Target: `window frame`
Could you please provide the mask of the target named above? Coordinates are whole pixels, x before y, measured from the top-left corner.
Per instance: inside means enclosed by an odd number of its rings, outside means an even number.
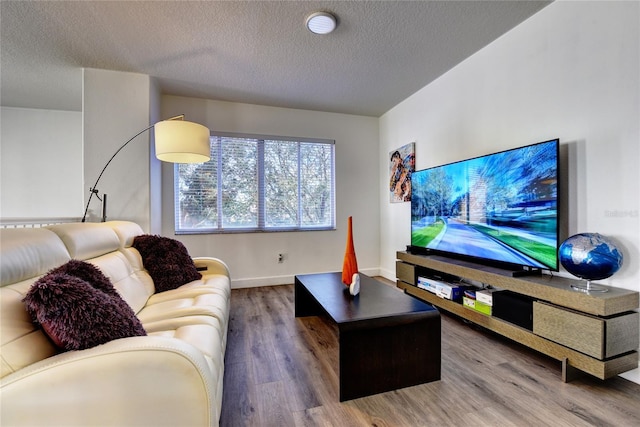
[[[173,174],[174,180],[174,231],[176,235],[216,234],[257,233],[322,231],[336,230],[336,191],[335,140],[316,138],[307,138],[243,133],[210,131],[210,146],[214,143],[213,138],[229,138],[258,140],[257,157],[256,161],[257,165],[258,205],[258,224],[254,227],[222,227],[222,199],[221,195],[223,190],[220,179],[222,174],[221,164],[222,160],[222,150],[217,150],[216,158],[210,159],[217,162],[216,174],[217,178],[217,223],[216,227],[193,229],[183,229],[179,227],[179,213],[180,207],[179,203],[180,191],[179,164],[174,164]],[[297,182],[299,190],[301,184],[300,173],[301,162],[300,149],[302,143],[321,144],[331,146],[330,160],[331,164],[330,179],[331,184],[330,197],[330,225],[302,225],[301,214],[297,219],[297,226],[291,227],[268,227],[265,222],[266,205],[265,186],[265,176],[264,149],[265,141],[288,141],[298,143],[298,177]],[[300,196],[300,191],[298,191],[298,211],[301,211]]]

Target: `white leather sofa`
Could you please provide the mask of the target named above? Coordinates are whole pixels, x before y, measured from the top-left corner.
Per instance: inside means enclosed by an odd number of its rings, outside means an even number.
[[[140,253],[131,246],[134,237],[144,232],[136,223],[122,221],[103,223],[80,223],[62,224],[44,228],[0,230],[0,314],[1,318],[0,343],[0,421],[3,426],[24,425],[69,426],[73,425],[156,426],[218,426],[222,399],[224,365],[230,297],[230,278],[228,269],[222,261],[212,258],[193,258],[203,277],[173,290],[155,294],[153,281],[144,268]],[[22,299],[36,280],[53,268],[61,265],[72,259],[87,261],[99,268],[109,279],[140,320],[148,335],[117,339],[85,350],[60,352],[40,329],[35,326],[25,309]]]

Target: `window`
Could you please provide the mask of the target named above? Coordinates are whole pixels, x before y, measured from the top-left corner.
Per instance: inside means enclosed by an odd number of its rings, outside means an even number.
[[[230,134],[211,133],[211,161],[201,164],[176,164],[174,170],[175,180],[175,228],[177,234],[198,233],[271,231],[321,230],[335,229],[334,141]]]

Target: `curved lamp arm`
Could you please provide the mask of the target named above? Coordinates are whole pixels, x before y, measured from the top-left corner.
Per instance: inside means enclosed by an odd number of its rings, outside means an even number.
[[[98,176],[94,184],[90,189],[90,194],[81,222],[86,222],[86,218],[91,201],[94,194],[98,195],[97,185],[106,169],[114,158],[115,158],[120,151],[138,136],[152,128],[156,124],[154,124],[139,132],[123,144],[111,157],[105,165]]]
[[[91,201],[94,194],[98,197],[97,195],[98,193],[97,186],[103,174],[109,165],[122,149],[124,148],[137,137],[143,133],[149,130],[153,127],[160,122],[158,122],[140,131],[124,143],[111,157],[102,169],[96,180],[94,184],[90,189],[90,195],[86,205],[82,219],[82,222],[86,222],[86,218]],[[162,121],[184,120],[184,115],[182,114]],[[209,130],[203,126],[192,123],[189,124],[194,125],[203,128],[206,132],[206,137],[208,141],[208,136]],[[208,142],[205,143],[208,149]],[[200,141],[200,143],[204,143],[204,141]],[[186,124],[190,122],[184,122]],[[186,161],[189,162],[194,162],[192,161]]]

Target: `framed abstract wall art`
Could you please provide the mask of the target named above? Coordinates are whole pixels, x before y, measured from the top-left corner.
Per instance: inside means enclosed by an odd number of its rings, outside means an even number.
[[[415,169],[415,141],[390,152],[389,156],[390,160],[389,166],[390,176],[389,190],[391,203],[411,202],[411,175]]]

